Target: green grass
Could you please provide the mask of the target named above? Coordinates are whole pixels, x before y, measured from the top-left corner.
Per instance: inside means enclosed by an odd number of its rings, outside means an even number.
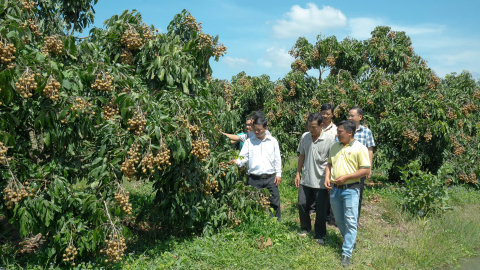
[[[299,227],[297,205],[297,190],[293,184],[294,171],[296,167],[295,159],[286,162],[284,169],[284,179],[280,187],[282,206],[282,222],[277,222],[272,218],[261,216],[247,224],[242,224],[234,229],[224,228],[211,236],[194,235],[180,238],[166,237],[161,229],[145,223],[134,225],[138,230],[129,244],[125,261],[122,265],[117,265],[118,269],[335,269],[341,268],[340,261],[342,239],[338,229],[329,227],[325,246],[318,246],[315,242],[312,234],[305,238],[298,237]],[[456,266],[461,258],[474,256],[480,245],[480,192],[471,188],[457,187],[449,189],[451,210],[442,215],[425,218],[421,218],[401,211],[399,206],[401,195],[396,185],[365,189],[364,197],[365,205],[362,209],[362,226],[357,237],[357,247],[352,258],[353,265],[349,269],[433,269],[444,266]],[[153,211],[153,194],[151,183],[125,182],[126,188],[130,190],[132,203],[137,206],[137,214],[140,206]],[[100,269],[98,260],[81,266],[77,269],[93,268]],[[260,241],[271,240],[271,246],[265,247]],[[36,269],[32,264],[21,264],[26,269]],[[18,265],[12,266],[5,269],[18,269]],[[155,213],[147,213],[153,217]]]

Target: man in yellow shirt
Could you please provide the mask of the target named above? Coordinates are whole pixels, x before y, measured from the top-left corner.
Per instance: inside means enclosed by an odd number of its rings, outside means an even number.
[[[350,265],[350,259],[355,246],[357,231],[358,208],[360,193],[360,179],[370,173],[371,166],[366,146],[354,139],[356,127],[354,121],[346,120],[337,124],[337,133],[339,142],[334,144],[330,150],[329,160],[325,172],[325,185],[330,190],[330,201],[331,205],[337,225],[344,239],[342,250],[342,265],[346,266]]]

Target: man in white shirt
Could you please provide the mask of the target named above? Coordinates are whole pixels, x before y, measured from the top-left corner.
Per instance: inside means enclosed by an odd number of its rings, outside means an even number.
[[[281,158],[279,145],[277,140],[270,135],[267,134],[267,121],[262,114],[255,116],[253,120],[253,131],[255,136],[249,138],[245,143],[240,154],[240,158],[229,162],[234,163],[241,167],[248,163],[248,173],[249,175],[248,184],[259,189],[267,188],[270,192],[270,206],[275,211],[275,215],[279,221],[281,220],[280,197],[278,186],[281,184]]]
[[[221,133],[230,139],[232,143],[235,142],[243,142],[243,143],[249,139],[250,138],[255,136],[255,134],[253,130],[249,131],[246,132],[248,133],[236,135],[234,134],[230,134],[222,132]],[[259,116],[265,117],[265,114],[261,111],[255,111],[249,116],[249,120],[252,121],[256,117],[261,117]],[[266,134],[270,136],[271,136],[270,132],[267,130],[266,129]]]

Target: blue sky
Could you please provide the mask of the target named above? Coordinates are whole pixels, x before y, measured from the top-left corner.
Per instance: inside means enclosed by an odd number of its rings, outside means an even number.
[[[480,79],[480,17],[477,13],[480,9],[480,1],[428,1],[424,0],[408,1],[282,1],[246,1],[214,0],[192,1],[177,0],[173,1],[152,1],[100,0],[94,8],[96,12],[95,26],[101,27],[104,20],[127,9],[136,9],[142,14],[144,22],[151,24],[165,32],[174,15],[186,8],[203,26],[203,31],[214,36],[219,34],[219,41],[227,46],[227,54],[217,62],[212,61],[213,76],[222,79],[228,79],[242,71],[252,76],[267,74],[273,80],[281,78],[289,71],[292,59],[287,53],[299,36],[306,37],[311,43],[315,43],[318,33],[327,36],[334,35],[340,40],[348,36],[359,39],[366,39],[377,25],[389,25],[395,30],[405,31],[412,38],[414,50],[428,61],[428,65],[434,69],[440,77],[452,72],[470,71],[476,79]]]

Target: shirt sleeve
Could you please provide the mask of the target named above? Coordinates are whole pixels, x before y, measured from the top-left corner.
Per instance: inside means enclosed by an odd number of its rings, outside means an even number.
[[[358,153],[357,154],[358,169],[363,168],[370,168],[371,166],[369,157],[368,153],[368,149],[365,147],[361,147],[363,148],[360,148]]]
[[[297,152],[301,155],[305,155],[305,151],[303,145],[303,140],[304,136],[302,136],[299,143],[297,150]]]
[[[247,139],[248,134],[244,133],[246,134],[242,134],[236,135],[239,137],[240,141],[245,142]]]
[[[239,158],[236,160],[238,167],[242,167],[248,162],[249,158],[249,154],[250,140],[249,140],[244,143],[244,144],[239,155]]]
[[[279,146],[278,141],[275,140],[274,148],[275,148],[274,152],[275,162],[274,161],[276,174],[277,177],[281,177],[282,175],[282,166],[280,150]]]
[[[375,144],[373,136],[371,130],[368,130],[367,133],[366,143],[366,147],[371,147],[375,146]]]

